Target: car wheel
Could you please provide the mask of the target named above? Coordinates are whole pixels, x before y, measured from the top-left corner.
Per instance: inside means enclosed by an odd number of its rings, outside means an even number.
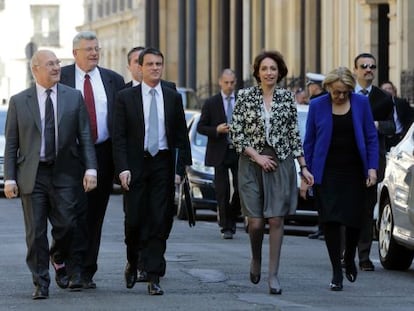
[[[177,218],[181,220],[187,220],[188,218],[185,200],[184,196],[183,185],[184,184],[180,184],[179,188],[179,192],[177,208]]]
[[[411,265],[413,259],[414,253],[410,250],[398,244],[393,237],[392,233],[394,225],[393,218],[392,210],[389,198],[386,198],[383,203],[380,214],[379,233],[378,244],[380,261],[382,265],[385,269],[398,270],[404,270],[408,269]]]

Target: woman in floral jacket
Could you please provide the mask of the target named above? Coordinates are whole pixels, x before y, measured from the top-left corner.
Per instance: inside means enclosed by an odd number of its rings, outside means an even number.
[[[287,74],[288,70],[281,54],[275,51],[264,51],[255,58],[253,74],[259,85],[239,91],[233,114],[233,118],[231,126],[231,135],[233,143],[240,154],[239,167],[239,190],[243,214],[248,217],[249,234],[251,246],[252,256],[250,267],[250,279],[252,283],[256,284],[260,281],[262,244],[266,218],[269,224],[269,274],[268,281],[270,294],[281,294],[282,291],[278,277],[278,270],[283,233],[284,216],[295,213],[298,195],[297,188],[297,179],[294,159],[298,159],[301,169],[301,176],[309,185],[313,185],[313,177],[307,169],[304,157],[298,128],[297,113],[293,95],[290,91],[277,87],[277,83],[281,81]]]

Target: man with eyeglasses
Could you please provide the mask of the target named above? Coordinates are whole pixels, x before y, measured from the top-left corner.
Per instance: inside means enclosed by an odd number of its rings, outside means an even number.
[[[385,139],[387,135],[391,135],[395,133],[395,126],[393,118],[393,105],[392,98],[382,90],[372,84],[375,77],[376,63],[375,57],[369,53],[361,53],[354,60],[354,72],[357,82],[354,92],[356,93],[368,96],[375,125],[377,129],[379,144],[379,168],[377,174],[377,182],[381,182],[384,176],[386,160],[385,158],[386,150]],[[360,239],[358,245],[359,266],[362,271],[374,271],[375,268],[369,256],[372,242],[373,216],[373,211],[377,201],[377,186],[375,185],[367,188],[364,206],[365,208],[363,223],[360,234]]]
[[[76,290],[82,288],[81,273],[83,256],[77,244],[86,237],[77,228],[85,209],[86,192],[92,191],[96,186],[97,163],[92,141],[88,116],[81,92],[59,83],[60,73],[60,62],[52,51],[46,50],[36,51],[31,60],[31,70],[36,82],[35,86],[11,97],[6,122],[6,140],[4,166],[5,186],[4,192],[7,198],[16,198],[19,194],[22,202],[26,236],[27,252],[26,261],[31,273],[35,288],[32,299],[48,299],[50,282],[49,265],[48,220],[52,226],[51,232],[54,242],[50,249],[52,255],[57,248],[62,260],[59,266],[54,266],[61,272],[68,273],[69,277],[60,273],[55,276],[58,287]]]
[[[86,245],[78,245],[85,250],[85,255],[83,276],[84,288],[97,288],[93,278],[98,268],[97,261],[99,250],[103,222],[107,206],[113,185],[114,173],[114,165],[112,155],[112,132],[113,108],[117,92],[125,87],[125,83],[123,77],[114,71],[98,66],[101,49],[96,34],[90,31],[81,31],[73,38],[73,55],[75,59],[75,63],[62,68],[61,83],[65,84],[80,90],[83,94],[89,115],[98,164],[98,185],[96,189],[88,194],[88,205],[86,223],[83,229],[88,231],[88,240]]]

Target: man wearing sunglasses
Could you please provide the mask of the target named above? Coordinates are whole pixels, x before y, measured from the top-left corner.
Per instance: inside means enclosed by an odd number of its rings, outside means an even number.
[[[393,118],[393,102],[391,97],[381,89],[371,84],[375,78],[376,64],[376,59],[371,53],[362,53],[357,56],[354,61],[354,72],[357,82],[354,92],[359,94],[368,96],[375,125],[377,129],[379,142],[379,168],[377,174],[377,182],[381,182],[384,176],[386,160],[385,158],[386,150],[385,140],[386,136],[395,134],[395,126]],[[358,244],[359,266],[362,271],[374,271],[375,267],[369,257],[372,240],[373,216],[373,211],[377,201],[377,186],[375,185],[367,188],[365,202],[364,204],[365,208],[360,235],[360,239]]]

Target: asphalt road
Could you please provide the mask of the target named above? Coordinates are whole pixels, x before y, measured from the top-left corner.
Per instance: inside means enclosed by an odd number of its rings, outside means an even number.
[[[33,288],[29,271],[25,263],[25,255],[26,251],[22,213],[19,199],[11,200],[0,198],[0,310],[86,310],[232,310],[339,311],[351,310],[364,311],[414,310],[414,269],[402,272],[384,270],[378,262],[376,242],[373,247],[373,257],[376,268],[376,272],[359,272],[357,282],[352,284],[345,280],[343,292],[332,292],[327,288],[330,281],[330,271],[328,258],[324,242],[317,240],[309,240],[304,235],[315,228],[289,227],[283,245],[280,272],[283,294],[279,296],[269,295],[266,279],[268,248],[267,235],[264,241],[262,275],[262,280],[257,286],[249,283],[249,261],[250,255],[248,236],[244,233],[241,222],[233,240],[221,240],[214,217],[205,216],[199,219],[195,227],[191,229],[185,221],[176,221],[168,243],[167,258],[167,274],[160,282],[166,294],[156,297],[148,296],[145,283],[137,283],[133,289],[127,289],[124,284],[123,273],[125,262],[125,249],[123,241],[123,218],[121,196],[117,195],[111,197],[105,222],[99,261],[99,270],[95,278],[98,289],[72,292],[58,288],[55,282],[51,282],[49,299],[41,301],[32,301],[31,296]],[[55,273],[51,270],[52,279]]]

